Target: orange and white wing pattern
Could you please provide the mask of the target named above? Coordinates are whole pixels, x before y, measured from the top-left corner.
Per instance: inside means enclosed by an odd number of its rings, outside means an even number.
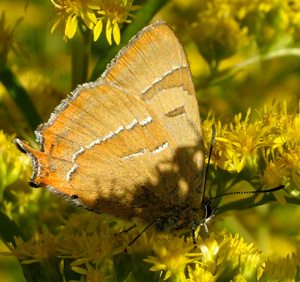
[[[145,28],[121,51],[102,76],[95,82],[79,86],[70,97],[61,102],[47,123],[41,125],[36,132],[41,151],[37,151],[16,138],[15,144],[32,158],[34,169],[32,180],[33,186],[42,186],[62,195],[89,209],[140,222],[151,222],[157,218],[171,216],[175,217],[186,209],[201,208],[204,157],[198,108],[189,68],[183,48],[169,26],[161,22]]]
[[[106,81],[111,84],[127,90],[145,101],[149,108],[155,112],[168,131],[179,148],[187,148],[182,150],[186,162],[189,167],[192,174],[190,185],[201,191],[204,177],[203,173],[204,159],[202,136],[198,106],[189,66],[185,52],[181,44],[171,28],[166,24],[162,22],[158,22],[145,29],[124,48],[112,62],[102,77]]]

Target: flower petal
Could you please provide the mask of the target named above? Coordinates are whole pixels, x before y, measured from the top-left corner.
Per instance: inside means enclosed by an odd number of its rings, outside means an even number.
[[[118,24],[119,23],[114,23],[113,28],[113,34],[114,40],[118,46],[120,43],[120,30]]]
[[[103,27],[103,18],[102,18],[100,19],[99,19],[95,26],[93,30],[93,34],[94,40],[95,42],[99,37],[102,31]]]

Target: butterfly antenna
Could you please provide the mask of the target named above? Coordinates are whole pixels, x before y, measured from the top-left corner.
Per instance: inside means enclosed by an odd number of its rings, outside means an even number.
[[[240,191],[225,193],[218,195],[209,199],[209,201],[211,201],[217,198],[224,196],[238,194],[251,194],[264,193],[277,191],[282,189],[286,187],[284,185],[280,185],[280,186],[273,188],[265,190],[253,191]]]
[[[204,198],[206,186],[208,176],[210,161],[211,161],[211,157],[214,144],[216,135],[216,129],[214,123],[212,126],[212,137],[210,147],[208,158],[208,162],[206,168],[204,180],[204,185],[202,196],[202,203]]]
[[[224,196],[238,194],[251,194],[264,193],[277,191],[282,189],[286,186],[283,185],[280,185],[280,186],[273,188],[265,190],[255,191],[239,191],[226,193],[220,194],[216,196],[209,199],[208,202],[210,202],[215,199]],[[212,136],[210,149],[208,157],[208,161],[205,174],[204,183],[204,187],[203,198],[205,194],[205,190],[208,176],[209,169],[209,166],[211,158],[213,148],[215,141],[216,133],[216,129],[214,123],[212,126]]]
[[[195,228],[196,224],[204,226],[205,230],[206,236],[209,237],[209,231],[207,225],[207,224],[216,214],[218,210],[218,208],[213,208],[211,204],[211,201],[223,196],[238,194],[251,194],[264,193],[277,191],[282,189],[286,186],[282,185],[279,186],[274,188],[273,188],[265,190],[255,191],[239,191],[220,194],[205,201],[205,215],[202,221],[200,222],[194,222],[193,227],[193,239],[195,243]],[[205,172],[204,185],[202,197],[202,203],[204,199],[206,185],[208,176],[209,168],[209,166],[211,159],[212,152],[215,140],[216,134],[216,129],[214,124],[212,127],[212,136],[211,143],[206,170]]]

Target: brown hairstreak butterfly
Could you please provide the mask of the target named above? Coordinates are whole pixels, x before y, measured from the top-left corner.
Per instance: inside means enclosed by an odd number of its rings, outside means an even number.
[[[145,28],[124,47],[97,81],[79,86],[67,99],[63,100],[51,116],[47,123],[41,125],[36,131],[37,140],[41,149],[37,151],[18,139],[14,140],[19,148],[30,156],[34,170],[30,184],[34,187],[42,186],[57,194],[64,196],[78,205],[94,211],[107,213],[123,219],[155,226],[161,231],[190,226],[194,230],[197,225],[205,223],[215,214],[204,200],[204,154],[198,106],[189,66],[184,50],[171,28],[165,22],[158,22]]]

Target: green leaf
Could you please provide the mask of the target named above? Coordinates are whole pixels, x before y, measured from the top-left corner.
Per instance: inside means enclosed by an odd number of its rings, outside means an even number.
[[[42,120],[37,111],[31,99],[26,91],[20,83],[14,73],[6,66],[2,67],[4,68],[0,68],[0,79],[1,83],[5,86],[9,94],[27,121],[33,134],[34,130],[36,129],[38,125],[42,123]]]
[[[5,243],[11,242],[15,248],[16,246],[14,239],[14,236],[21,237],[24,241],[24,236],[21,230],[17,224],[13,221],[5,214],[1,212],[0,213],[0,237],[4,243]]]

